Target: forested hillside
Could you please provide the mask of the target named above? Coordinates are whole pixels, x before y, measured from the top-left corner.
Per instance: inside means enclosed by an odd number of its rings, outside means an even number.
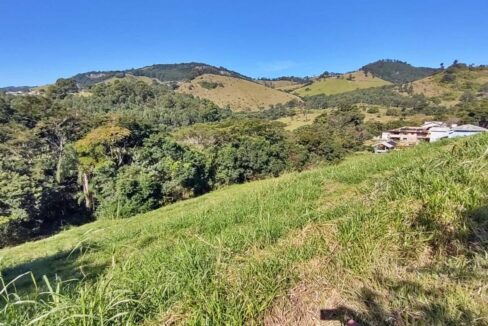
[[[72,77],[71,79],[75,80],[79,86],[83,88],[103,81],[113,77],[123,77],[127,74],[154,78],[162,82],[168,82],[187,81],[204,74],[212,74],[236,77],[237,78],[249,79],[249,78],[238,73],[222,67],[216,67],[202,63],[182,63],[180,64],[157,64],[140,68],[114,71],[95,71],[78,74]]]
[[[377,77],[396,84],[401,84],[411,82],[434,74],[437,70],[433,68],[421,67],[415,67],[405,62],[397,60],[390,60],[380,60],[366,65],[361,68],[362,71],[369,73]]]
[[[93,85],[82,95],[78,94],[76,81],[61,79],[41,96],[26,95],[20,96],[0,95],[0,151],[3,158],[0,163],[0,246],[10,245],[55,232],[67,225],[84,223],[94,219],[115,219],[124,218],[162,206],[175,201],[196,196],[224,185],[249,181],[304,168],[316,162],[340,160],[347,153],[362,148],[362,143],[368,136],[363,123],[363,116],[354,106],[332,115],[325,112],[317,122],[293,133],[285,130],[285,125],[270,120],[286,115],[290,108],[281,106],[253,114],[233,114],[231,110],[221,108],[209,101],[178,93],[163,85],[127,79]]]

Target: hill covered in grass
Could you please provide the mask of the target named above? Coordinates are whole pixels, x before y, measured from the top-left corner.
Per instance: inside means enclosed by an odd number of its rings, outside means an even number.
[[[340,75],[336,75],[329,77],[322,77],[315,80],[311,83],[307,84],[296,90],[292,93],[303,97],[308,96],[320,95],[321,94],[330,95],[348,92],[360,89],[364,89],[389,85],[390,83],[380,78],[375,77],[371,74],[367,74],[361,71],[357,71],[351,73]]]
[[[461,101],[469,101],[478,98],[483,99],[488,99],[488,67],[484,66],[474,67],[469,67],[464,64],[457,64],[451,66],[444,70],[436,74],[414,82],[412,84],[414,93],[420,94],[438,99],[447,105],[457,104]]]
[[[278,104],[284,104],[293,101],[301,102],[298,97],[263,85],[256,82],[230,76],[226,76],[210,74],[205,74],[183,84],[178,88],[178,92],[189,94],[212,101],[221,107],[229,107],[233,110],[238,111],[263,109]]]
[[[487,159],[488,135],[453,141],[422,145],[413,149],[382,156],[356,155],[340,164],[231,187],[128,219],[99,221],[69,230],[47,239],[0,250],[0,268],[3,281],[0,285],[0,321],[8,325],[54,325],[165,324],[312,324],[318,322],[321,309],[335,309],[340,318],[347,315],[364,324],[453,324],[486,325],[488,321],[486,278],[486,235],[488,178]]]
[[[248,77],[222,67],[217,67],[202,63],[182,63],[178,64],[156,64],[140,68],[112,71],[94,71],[78,74],[72,77],[77,83],[82,88],[101,82],[114,77],[122,78],[127,74],[137,76],[152,78],[162,82],[170,82],[187,81],[204,74],[213,74],[226,76],[230,76],[238,78],[249,79]]]
[[[397,60],[380,60],[364,66],[361,69],[362,71],[370,73],[377,77],[396,84],[401,84],[414,81],[420,79],[424,78],[433,74],[437,71],[437,69],[425,67],[415,67],[405,62]]]

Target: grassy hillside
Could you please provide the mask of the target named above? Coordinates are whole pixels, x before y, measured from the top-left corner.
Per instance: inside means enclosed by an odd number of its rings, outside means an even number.
[[[276,119],[286,125],[285,129],[290,130],[294,130],[302,126],[312,124],[316,118],[320,115],[325,113],[325,110],[297,110],[296,115],[288,116]]]
[[[486,239],[488,178],[487,159],[488,135],[454,142],[419,146],[413,149],[382,156],[364,155],[351,157],[341,164],[227,188],[126,220],[99,221],[66,231],[48,239],[0,250],[0,265],[5,287],[0,286],[0,321],[8,325],[40,325],[185,324],[314,324],[319,322],[320,309],[337,309],[339,316],[348,315],[361,322],[373,324],[488,325],[486,276]],[[36,283],[28,273],[12,282],[16,276],[31,271],[36,275]]]
[[[379,78],[376,78],[371,75],[366,76],[364,72],[359,71],[349,74],[345,74],[338,77],[328,77],[315,80],[312,84],[304,86],[294,91],[293,93],[300,96],[310,96],[322,94],[330,95],[352,91],[358,89],[363,89],[382,86],[390,84],[390,83]],[[347,80],[351,76],[353,80]]]
[[[314,109],[310,110],[297,110],[295,115],[288,116],[276,119],[286,125],[285,130],[294,130],[302,126],[312,124],[318,116],[329,111],[321,109]],[[399,120],[399,116],[387,115],[388,107],[377,105],[356,104],[360,109],[362,114],[364,114],[364,120],[366,123],[373,122],[387,123]],[[410,114],[406,117],[412,125],[421,125],[426,121],[433,120],[433,116],[420,113]],[[375,110],[371,110],[373,107]]]
[[[198,97],[207,99],[222,107],[229,106],[231,109],[239,111],[246,110],[257,110],[281,103],[286,103],[292,100],[301,100],[293,95],[270,88],[251,81],[225,76],[207,74],[198,77],[180,86],[178,92],[191,94]]]
[[[257,82],[268,87],[283,91],[292,91],[297,89],[303,86],[303,83],[295,82],[297,81],[287,80],[256,80],[256,82]]]
[[[462,95],[467,92],[471,93],[475,96],[488,96],[488,68],[482,68],[470,69],[466,67],[459,67],[457,68],[449,68],[441,72],[429,77],[413,82],[412,84],[414,92],[418,94],[423,94],[429,97],[437,97],[446,105],[452,105],[458,103]]]
[[[130,74],[126,74],[122,77],[119,77],[115,76],[103,81],[103,83],[109,83],[119,80],[138,81],[142,81],[148,84],[156,83],[160,83],[161,82],[157,79],[144,76],[135,76]]]
[[[400,61],[396,60],[380,60],[373,63],[366,65],[361,68],[362,71],[366,71],[380,78],[393,83],[400,84],[410,82],[427,77],[435,73],[438,69],[423,67],[415,67],[405,62]]]

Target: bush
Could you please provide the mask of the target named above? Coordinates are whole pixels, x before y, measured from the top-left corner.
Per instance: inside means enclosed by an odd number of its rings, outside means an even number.
[[[199,82],[199,85],[206,89],[210,90],[215,89],[219,87],[224,87],[224,85],[223,84],[219,82],[215,82],[207,81],[204,80]]]
[[[400,111],[399,109],[389,108],[386,111],[386,115],[389,116],[400,116]]]

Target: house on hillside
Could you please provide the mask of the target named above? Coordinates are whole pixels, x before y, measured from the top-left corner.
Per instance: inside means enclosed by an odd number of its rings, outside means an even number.
[[[488,129],[481,127],[469,124],[464,124],[466,125],[457,126],[453,127],[452,130],[451,135],[450,133],[449,138],[463,137],[475,135],[483,132],[487,132],[488,130]]]
[[[435,142],[443,139],[470,136],[488,131],[486,128],[468,124],[459,126],[455,125],[448,126],[442,122],[433,121],[424,123],[421,127],[403,127],[383,132],[378,143],[373,146],[375,153],[386,153],[396,148],[413,146],[423,141],[428,142]]]
[[[443,122],[432,121],[428,122],[425,122],[422,126],[418,127],[404,127],[393,129],[388,131],[388,138],[398,143],[398,146],[412,146],[417,144],[422,141],[428,142],[430,138],[430,130],[433,128],[445,127],[445,124]]]

